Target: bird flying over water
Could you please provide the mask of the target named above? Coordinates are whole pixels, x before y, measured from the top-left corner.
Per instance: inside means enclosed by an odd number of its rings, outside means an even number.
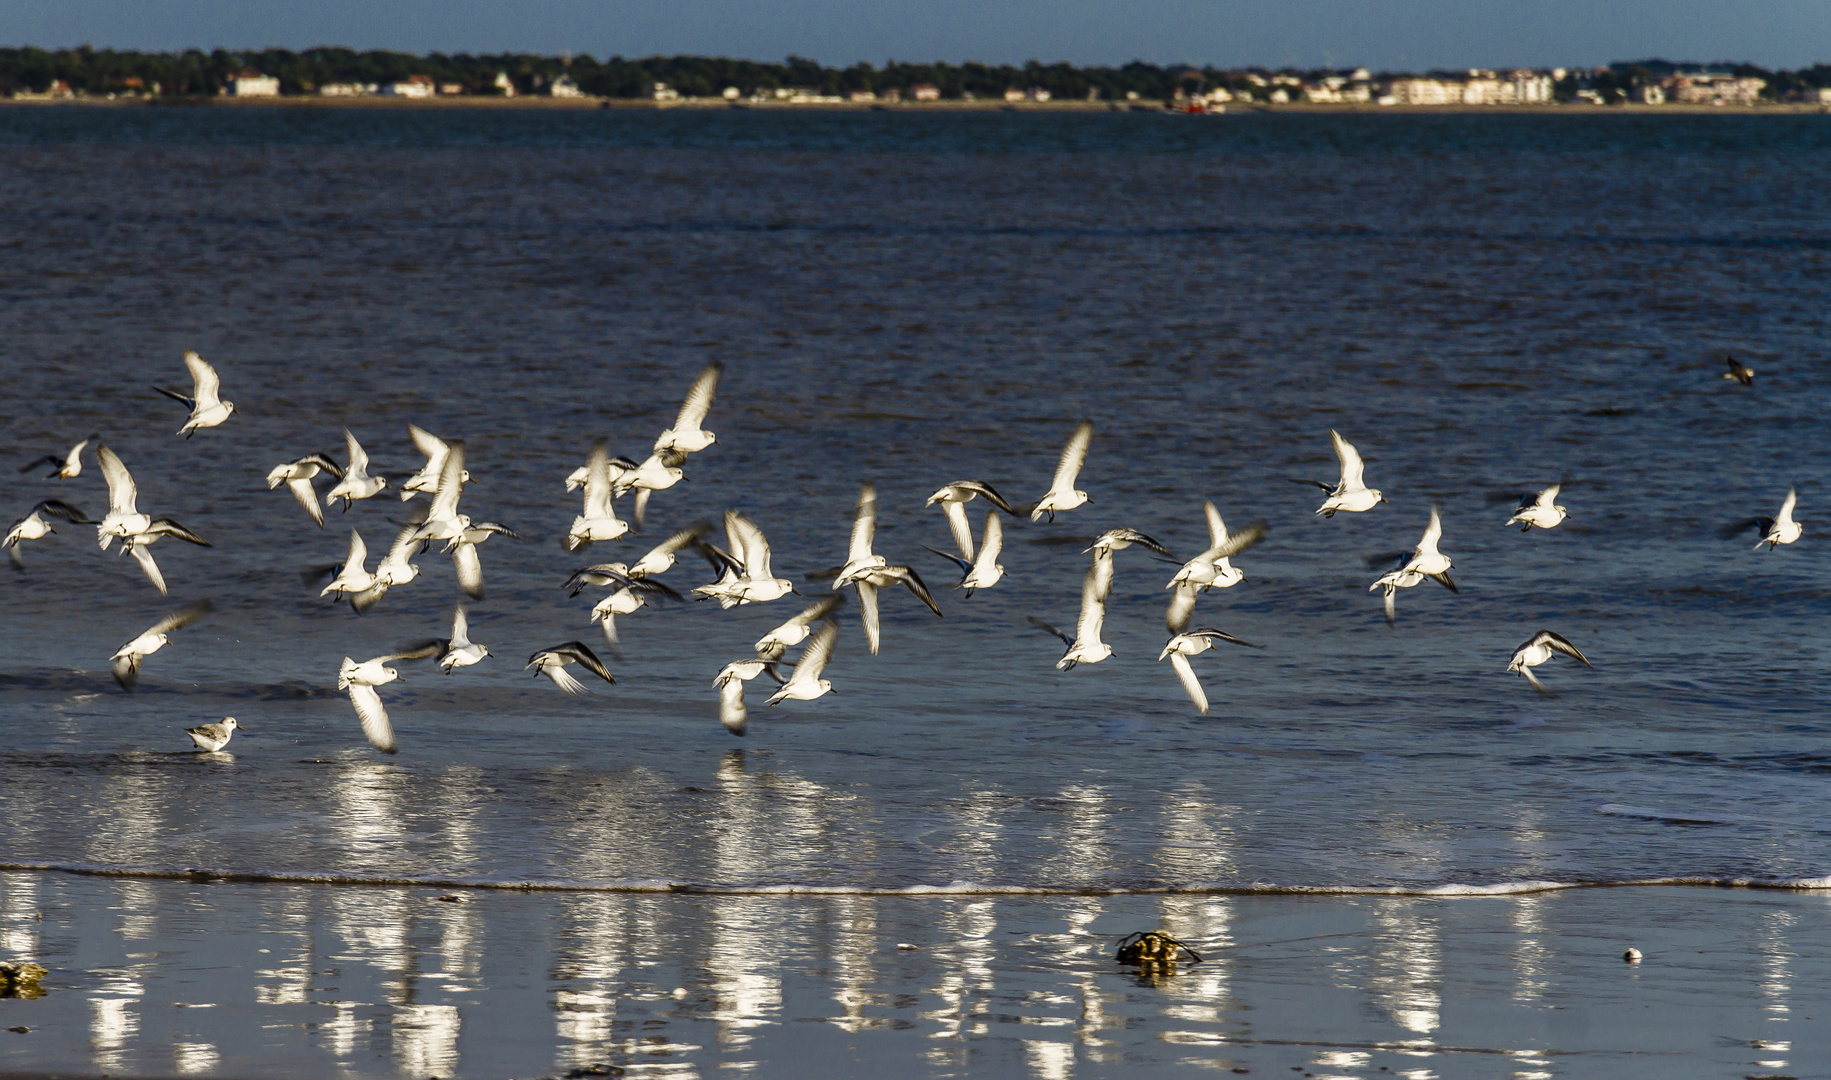
[[[1367,487],[1364,482],[1364,462],[1356,448],[1332,428],[1330,432],[1332,444],[1340,466],[1340,478],[1334,486],[1321,481],[1305,480],[1295,481],[1320,487],[1329,493],[1315,514],[1332,518],[1337,511],[1356,513],[1365,512],[1386,501],[1381,491]]]
[[[1105,615],[1105,604],[1112,581],[1112,557],[1110,552],[1095,553],[1092,564],[1084,577],[1080,612],[1076,626],[1076,634],[1072,638],[1057,628],[1032,616],[1029,621],[1032,625],[1062,640],[1069,647],[1055,666],[1060,670],[1070,670],[1079,664],[1099,662],[1113,655],[1111,647],[1100,639]]]
[[[97,459],[109,489],[110,508],[98,525],[98,542],[103,550],[107,550],[115,538],[123,538],[143,531],[152,524],[152,517],[137,511],[137,486],[121,459],[107,446],[98,444]]]
[[[90,442],[98,438],[98,434],[92,434],[69,449],[64,456],[48,455],[32,460],[21,467],[18,471],[22,474],[47,465],[54,470],[45,478],[74,478],[80,475],[82,471],[81,453]]]
[[[956,563],[962,571],[962,580],[954,587],[966,590],[964,595],[970,598],[974,590],[993,587],[1002,577],[1006,569],[997,562],[1003,547],[1002,524],[995,511],[988,511],[984,527],[984,538],[976,556],[962,558],[936,548],[924,546],[928,550]],[[966,549],[971,552],[970,543]]]
[[[1790,489],[1775,517],[1758,517],[1742,522],[1723,530],[1725,537],[1731,537],[1751,527],[1762,534],[1753,550],[1760,550],[1764,545],[1771,551],[1775,546],[1795,543],[1803,534],[1803,526],[1793,516],[1797,501],[1796,489]]]
[[[754,645],[757,657],[766,661],[774,661],[780,659],[788,649],[802,643],[810,634],[812,625],[824,619],[844,601],[844,595],[836,593],[821,598],[766,634]]]
[[[1539,693],[1549,695],[1550,691],[1536,678],[1531,669],[1548,661],[1554,653],[1560,652],[1574,658],[1588,667],[1594,668],[1584,655],[1569,640],[1554,632],[1543,630],[1517,648],[1512,657],[1507,670],[1522,675]]]
[[[390,661],[438,656],[444,643],[433,641],[400,652],[376,657],[359,664],[349,657],[344,657],[339,671],[337,687],[347,692],[366,737],[372,746],[385,753],[395,753],[397,748],[393,729],[387,712],[375,687],[402,680],[397,669],[388,665]]]
[[[346,427],[345,432],[348,464],[339,481],[326,495],[325,506],[330,506],[338,499],[343,499],[346,513],[354,501],[372,498],[387,487],[387,480],[378,476],[371,477],[368,473],[369,457],[352,432]]]
[[[1721,377],[1725,379],[1736,381],[1746,387],[1752,386],[1755,371],[1731,356],[1726,358],[1726,364],[1728,369]]]
[[[570,695],[578,696],[586,692],[584,685],[568,673],[564,667],[574,662],[606,682],[614,685],[615,679],[599,658],[582,642],[572,641],[533,653],[524,669],[537,669],[537,675],[545,675],[560,689]]]
[[[838,634],[837,624],[830,620],[823,623],[815,630],[797,662],[792,675],[766,702],[770,706],[785,700],[814,700],[832,691],[832,683],[828,680],[820,677],[829,662]]]
[[[1211,501],[1204,501],[1203,507],[1210,538],[1210,546],[1183,565],[1167,585],[1166,590],[1187,584],[1200,590],[1228,588],[1244,580],[1244,574],[1230,564],[1230,558],[1257,544],[1267,533],[1268,527],[1264,521],[1255,521],[1235,534],[1230,534],[1220,514]]]
[[[343,470],[325,454],[314,453],[293,461],[276,466],[265,477],[271,491],[283,482],[320,528],[324,526],[323,511],[311,481],[323,471],[338,479],[343,478]]]
[[[460,605],[455,610],[450,638],[445,641],[444,650],[438,661],[440,668],[449,675],[457,668],[474,665],[491,654],[486,646],[472,642],[468,636],[467,612],[464,606]]]
[[[732,662],[724,667],[712,682],[720,694],[720,720],[724,727],[734,735],[742,736],[746,733],[747,709],[744,696],[746,683],[766,671],[779,684],[785,683],[773,662],[759,657]]]
[[[190,438],[198,429],[215,427],[223,423],[236,410],[233,403],[219,400],[220,379],[214,368],[194,351],[185,351],[184,361],[194,384],[194,395],[187,395],[155,386],[155,390],[184,404],[191,409],[190,417],[177,434]]]
[[[652,448],[657,456],[666,451],[679,452],[682,456],[703,450],[717,441],[715,434],[701,427],[713,403],[715,393],[723,368],[722,363],[714,362],[702,369],[685,398],[673,426],[661,433]]]
[[[964,505],[982,494],[995,506],[1007,513],[1017,516],[1018,511],[986,482],[975,480],[961,480],[944,486],[928,498],[926,505],[941,504],[949,522],[950,530],[963,558],[970,564],[975,558],[973,536]]]
[[[1160,654],[1159,660],[1169,659],[1184,689],[1201,714],[1206,715],[1209,711],[1209,701],[1190,663],[1190,658],[1216,647],[1217,642],[1224,641],[1251,648],[1265,647],[1238,638],[1213,628],[1203,628],[1178,634],[1171,638]]]
[[[1076,508],[1092,500],[1086,492],[1074,489],[1087,455],[1094,427],[1092,420],[1084,420],[1078,424],[1061,453],[1050,489],[1031,510],[1031,521],[1042,520],[1045,516],[1053,523],[1055,513]]]
[[[715,561],[723,564],[724,570],[719,581],[696,588],[692,591],[703,598],[715,598],[725,607],[773,601],[794,591],[792,581],[774,576],[771,566],[771,549],[763,532],[745,516],[734,510],[727,510],[724,521],[730,552],[726,553],[713,545],[701,543],[700,547]]]
[[[24,570],[24,564],[19,545],[24,541],[40,539],[56,532],[46,517],[59,519],[75,524],[99,524],[87,518],[81,509],[61,500],[51,499],[41,501],[24,517],[12,525],[0,545],[6,547],[15,569]]]
[[[1521,532],[1529,532],[1531,528],[1552,529],[1567,518],[1566,507],[1555,504],[1561,489],[1561,483],[1552,485],[1535,495],[1522,496],[1515,513],[1507,520],[1506,525],[1521,524]]]
[[[1384,575],[1369,587],[1369,591],[1383,588],[1386,618],[1389,625],[1395,621],[1395,594],[1398,589],[1414,587],[1426,578],[1436,581],[1453,592],[1460,592],[1449,574],[1453,561],[1437,549],[1442,533],[1441,519],[1437,508],[1433,506],[1427,527],[1411,556],[1403,565]]]
[[[878,604],[878,589],[902,584],[938,616],[942,614],[919,574],[910,567],[889,565],[883,557],[872,552],[876,522],[876,490],[874,484],[866,483],[860,486],[847,562],[834,580],[834,588],[856,587],[860,605],[861,619],[871,653],[877,655],[880,645],[880,626]]]
[[[212,601],[205,599],[168,613],[144,632],[120,647],[111,657],[113,677],[122,688],[131,693],[135,688],[143,661],[169,643],[169,635],[192,624],[213,610]]]
[[[592,445],[586,468],[587,474],[584,485],[583,508],[570,527],[566,543],[567,550],[575,551],[590,543],[617,539],[629,531],[629,525],[616,515],[613,504],[614,493],[609,471],[609,456],[605,443],[600,439]]]
[[[417,449],[427,458],[427,464],[401,485],[400,496],[402,501],[411,500],[416,493],[436,494],[448,448],[446,441],[410,423],[408,432]],[[468,471],[462,471],[461,482],[467,483],[472,480]]]
[[[162,574],[148,549],[154,543],[164,536],[172,536],[201,547],[212,547],[210,543],[182,525],[169,519],[161,518],[152,520],[144,530],[124,537],[121,553],[133,557],[147,577],[163,595],[168,591]]]

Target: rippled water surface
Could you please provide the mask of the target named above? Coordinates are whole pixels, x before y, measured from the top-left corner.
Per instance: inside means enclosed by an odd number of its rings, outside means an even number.
[[[1818,879],[1831,872],[1823,540],[1831,124],[1821,117],[984,116],[19,109],[0,112],[0,242],[5,244],[0,447],[23,462],[99,431],[138,478],[142,509],[183,521],[215,546],[159,545],[169,600],[79,526],[26,546],[27,572],[7,575],[0,652],[0,847],[6,863],[207,870],[229,874],[744,890],[1420,889],[1656,879]],[[882,492],[878,551],[918,567],[939,593],[945,618],[888,595],[882,655],[871,656],[848,609],[825,700],[761,708],[741,743],[719,727],[710,678],[801,601],[722,611],[689,601],[626,616],[616,683],[573,701],[521,670],[535,648],[597,635],[565,575],[739,506],[770,536],[777,570],[794,578],[843,562],[851,505],[863,479]],[[421,578],[360,618],[300,585],[300,570],[341,560],[351,525],[379,552],[404,508],[387,494],[315,528],[266,469],[356,433],[388,478],[417,469],[407,422],[469,442],[468,512],[520,530],[481,548],[489,592],[469,618],[493,658],[449,678],[420,663],[382,692],[401,735],[397,757],[370,751],[335,680],[338,663],[446,632],[458,594],[448,559],[424,554]],[[1168,567],[1137,548],[1119,553],[1104,663],[1056,672],[1059,647],[1025,621],[1073,622],[1088,537],[1128,524],[1187,554],[1204,546],[1204,497],[1236,523],[1266,518],[1270,537],[1237,561],[1247,581],[1203,598],[1196,620],[1267,646],[1196,658],[1215,709],[1197,716],[1158,654]],[[571,556],[559,544],[579,504],[560,484],[597,436],[640,458],[702,363],[727,365],[708,425],[720,437],[653,506],[646,535]],[[980,477],[1026,503],[1042,494],[1066,434],[1084,416],[1098,425],[1082,484],[1094,502],[1049,524],[1007,522],[1006,582],[967,599],[950,589],[945,520],[922,501],[945,481]],[[1410,589],[1388,629],[1364,558],[1413,545],[1435,504],[1461,591]],[[1331,426],[1358,444],[1389,505],[1324,520],[1299,478],[1332,478]],[[149,385],[182,385],[184,348],[215,361],[238,415],[189,441],[173,437],[184,412]],[[147,662],[138,694],[114,687],[107,658],[166,610],[204,596],[218,609]],[[1513,647],[1543,626],[1577,641],[1596,669],[1555,660],[1544,699],[1504,669]],[[92,458],[75,481],[0,473],[13,518],[52,495],[99,514],[107,498]],[[1770,554],[1716,536],[1719,525],[1773,511],[1796,484],[1806,540]],[[1571,521],[1551,533],[1508,531],[1505,500],[1562,478]],[[232,713],[251,730],[223,756],[192,755],[183,728]],[[1728,353],[1758,369],[1752,391],[1717,377]],[[683,590],[710,578],[689,558],[667,578]]]

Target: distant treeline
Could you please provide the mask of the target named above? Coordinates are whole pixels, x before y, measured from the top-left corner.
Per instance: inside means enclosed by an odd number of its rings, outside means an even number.
[[[1094,90],[1103,99],[1171,97],[1179,87],[1225,87],[1250,97],[1263,90],[1265,77],[1279,74],[1315,79],[1347,72],[1286,69],[1232,69],[1134,62],[1118,67],[1078,67],[1064,63],[1007,65],[890,62],[880,68],[867,63],[836,69],[794,55],[780,63],[688,56],[598,60],[588,54],[565,57],[526,55],[414,54],[329,47],[304,50],[133,52],[85,48],[69,49],[0,48],[0,93],[42,92],[61,79],[71,90],[92,94],[135,92],[174,96],[216,95],[238,72],[253,71],[279,78],[282,94],[312,93],[327,83],[386,84],[425,74],[440,83],[454,83],[475,94],[498,94],[497,76],[505,73],[519,92],[538,92],[560,76],[567,76],[586,94],[619,98],[651,97],[656,83],[664,83],[686,96],[714,96],[731,86],[747,95],[757,90],[804,89],[828,95],[934,85],[944,98],[997,97],[1010,88],[1047,90],[1055,98],[1085,98]],[[1831,86],[1831,66],[1820,64],[1797,71],[1773,71],[1748,64],[1678,65],[1659,60],[1646,60],[1575,73],[1565,81],[1573,88],[1592,83],[1604,88],[1679,68],[1728,71],[1767,79],[1769,97],[1808,87]]]

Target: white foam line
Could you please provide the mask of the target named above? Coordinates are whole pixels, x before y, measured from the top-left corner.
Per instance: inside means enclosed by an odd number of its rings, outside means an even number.
[[[1004,885],[957,881],[948,884],[884,887],[785,883],[769,885],[719,885],[660,878],[604,881],[415,876],[373,876],[327,873],[61,863],[0,863],[0,872],[50,872],[102,877],[238,883],[443,888],[536,892],[673,893],[719,896],[1056,896],[1223,895],[1497,897],[1589,888],[1676,886],[1800,891],[1831,890],[1831,876],[1788,878],[1723,877],[1707,875],[1636,879],[1561,882],[1538,880],[1481,885],[1452,883],[1432,886],[1314,886],[1216,882],[1142,888]]]

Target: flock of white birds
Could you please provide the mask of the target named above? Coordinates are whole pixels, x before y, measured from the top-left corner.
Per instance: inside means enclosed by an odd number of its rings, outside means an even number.
[[[466,483],[465,443],[407,426],[427,464],[398,486],[369,473],[369,456],[346,428],[346,464],[316,453],[274,467],[266,477],[270,491],[283,484],[321,528],[324,506],[370,499],[393,487],[403,502],[425,493],[430,502],[397,532],[385,556],[369,571],[367,545],[353,528],[346,561],[307,578],[331,577],[319,595],[337,595],[361,614],[420,574],[414,558],[441,540],[467,596],[483,598],[483,572],[477,548],[495,535],[519,538],[509,527],[459,512]],[[773,574],[769,541],[742,512],[724,514],[724,548],[709,540],[710,525],[681,529],[633,562],[605,562],[577,569],[566,584],[574,597],[588,587],[610,590],[590,611],[612,651],[618,648],[617,616],[632,614],[658,597],[683,598],[660,579],[687,549],[706,557],[717,578],[690,591],[725,608],[775,601],[797,592],[791,581]],[[633,526],[617,514],[616,500],[633,492],[632,520],[640,529],[650,497],[679,483],[688,457],[718,442],[704,427],[723,367],[715,363],[699,372],[672,426],[658,436],[646,461],[611,456],[601,440],[565,482],[584,502],[564,541],[568,552],[624,538]],[[944,511],[959,554],[928,548],[958,565],[964,595],[996,586],[1004,575],[1001,513],[1041,520],[1082,507],[1090,497],[1077,487],[1095,426],[1083,420],[1068,439],[1048,491],[1029,506],[1014,506],[985,481],[961,480],[942,487],[926,501]],[[759,639],[753,656],[727,664],[715,677],[721,723],[737,736],[747,729],[746,684],[765,673],[778,685],[767,704],[818,699],[833,690],[825,674],[839,631],[835,613],[844,596],[837,591],[821,597]],[[1230,560],[1265,537],[1264,521],[1231,532],[1212,502],[1203,503],[1211,545],[1180,566],[1168,584],[1166,658],[1195,707],[1205,715],[1210,705],[1190,660],[1223,642],[1260,648],[1213,627],[1190,628],[1199,596],[1245,580]],[[52,520],[95,526],[104,552],[118,539],[162,595],[167,586],[149,548],[165,536],[208,547],[208,542],[176,521],[140,512],[135,481],[116,452],[98,443],[94,455],[109,489],[109,510],[98,522],[66,500],[44,499],[10,529],[3,542],[17,568],[24,569],[20,544],[55,533]],[[337,675],[337,688],[347,692],[369,743],[387,753],[397,749],[394,731],[377,688],[401,678],[395,661],[432,658],[447,673],[490,657],[488,646],[471,641],[463,605],[455,610],[449,636],[361,662],[345,656]],[[865,638],[873,655],[880,649],[879,590],[902,586],[938,616],[941,610],[919,573],[874,552],[878,495],[867,482],[858,496],[846,563],[827,574],[809,575],[855,591]],[[1117,552],[1135,545],[1176,563],[1166,546],[1132,528],[1108,530],[1092,542],[1073,635],[1032,618],[1031,623],[1066,644],[1058,669],[1099,662],[1113,654],[1101,637]],[[1368,588],[1383,593],[1387,621],[1394,620],[1396,593],[1430,579],[1455,592],[1451,559],[1438,550],[1444,527],[1435,506],[1419,543]],[[113,676],[124,690],[133,691],[143,662],[213,607],[207,599],[174,610],[111,656]],[[194,351],[184,354],[194,394],[155,388],[191,409],[179,434],[188,437],[229,420],[236,406],[221,399],[218,373]],[[1365,483],[1363,460],[1352,443],[1330,430],[1341,473],[1335,484],[1307,480],[1328,492],[1316,514],[1364,513],[1387,501]],[[612,674],[588,645],[572,640],[532,653],[526,665],[570,695],[586,692],[570,665],[613,684]],[[1590,666],[1576,644],[1543,629],[1515,650],[1507,668],[1546,694],[1533,670],[1559,652]],[[1549,530],[1568,518],[1557,484],[1522,499],[1507,524]],[[1776,516],[1739,523],[1732,531],[1755,527],[1767,549],[1797,541],[1804,531],[1793,517],[1797,492],[1789,491]],[[91,435],[64,454],[32,460],[20,472],[52,465],[51,479],[79,477]],[[234,717],[187,730],[199,750],[219,752],[240,728]],[[982,496],[990,505],[977,544],[965,505]],[[1751,386],[1754,372],[1731,358],[1725,378]],[[321,504],[314,482],[322,475],[336,480]],[[790,649],[801,648],[788,677],[779,672]]]

